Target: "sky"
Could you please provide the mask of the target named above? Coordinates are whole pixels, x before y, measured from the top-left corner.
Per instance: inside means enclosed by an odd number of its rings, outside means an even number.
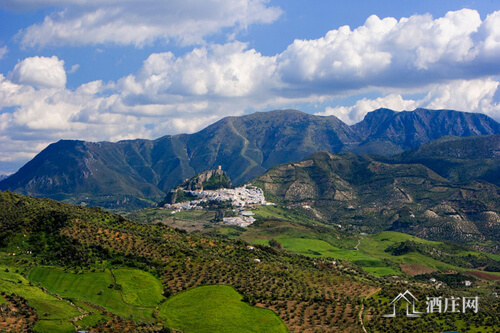
[[[358,0],[354,1],[322,0],[100,0],[1,0],[0,5],[0,174],[12,174],[51,143],[65,138],[92,141],[114,141],[139,138],[153,139],[172,134],[195,132],[226,116],[236,116],[261,111],[291,108],[318,115],[334,115],[350,125],[361,121],[367,112],[383,107],[399,111],[426,108],[481,112],[500,122],[500,1],[496,0]]]

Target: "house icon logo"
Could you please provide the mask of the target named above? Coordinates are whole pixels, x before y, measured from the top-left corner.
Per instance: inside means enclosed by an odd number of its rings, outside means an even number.
[[[407,302],[406,303],[406,313],[407,317],[420,317],[420,315],[426,313],[424,312],[420,312],[416,311],[416,306],[415,304],[419,301],[407,290],[403,293],[399,293],[394,300],[390,303],[393,307],[393,313],[391,314],[383,315],[383,317],[391,318],[396,316],[396,305],[401,301]]]

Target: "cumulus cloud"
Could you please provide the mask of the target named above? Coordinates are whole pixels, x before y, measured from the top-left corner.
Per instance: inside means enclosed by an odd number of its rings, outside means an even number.
[[[481,26],[479,27],[477,35],[478,45],[479,52],[481,53],[481,57],[485,58],[491,61],[496,62],[498,55],[500,51],[500,31],[499,27],[500,17],[500,11],[496,11],[495,13],[489,14]]]
[[[144,95],[156,102],[163,96],[170,96],[175,95],[181,98],[188,96],[217,96],[230,98],[235,97],[249,97],[264,94],[267,89],[277,87],[277,78],[273,77],[274,69],[274,59],[270,57],[265,57],[254,50],[247,50],[245,43],[235,42],[224,45],[214,45],[210,47],[197,48],[180,58],[175,58],[172,53],[153,54],[144,62],[143,66],[137,75],[131,75],[119,81],[121,88],[125,94]]]
[[[123,96],[113,91],[114,84],[105,84],[100,81],[89,82],[72,91],[62,87],[57,87],[38,89],[27,83],[14,82],[0,74],[0,146],[0,167],[4,173],[15,171],[10,165],[19,167],[19,163],[27,161],[50,143],[63,139],[82,139],[92,141],[114,141],[138,138],[156,138],[170,133],[191,132],[198,130],[231,112],[242,115],[243,111],[236,104],[229,111],[227,103],[217,103],[209,104],[205,102],[186,101],[173,104],[128,105],[123,102]]]
[[[380,19],[376,16],[369,17],[364,25],[353,30],[346,26],[328,32],[324,37],[314,40],[297,40],[277,57],[278,69],[283,80],[295,92],[310,93],[311,88],[316,93],[323,91],[329,94],[372,87],[411,87],[453,79],[473,78],[479,76],[500,74],[500,58],[490,56],[498,50],[500,12],[492,13],[483,23],[476,10],[464,9],[459,11],[449,12],[442,18],[433,19],[431,15],[416,15],[398,20],[391,18]]]
[[[58,59],[55,55],[50,58],[34,56],[36,57],[27,58],[17,63],[12,71],[9,75],[9,78],[15,83],[28,85],[40,88],[63,88],[66,84],[66,73],[64,69],[64,61]]]
[[[193,132],[227,115],[240,115],[250,110],[265,110],[295,106],[301,103],[334,102],[337,96],[359,95],[365,92],[376,93],[383,97],[372,99],[362,99],[353,105],[326,108],[322,115],[333,114],[350,124],[360,121],[367,112],[383,107],[399,110],[412,110],[418,107],[455,109],[464,111],[483,112],[500,121],[499,91],[500,57],[500,12],[491,13],[483,22],[476,11],[463,9],[436,19],[428,15],[416,15],[402,19],[369,17],[363,25],[354,29],[347,26],[330,31],[322,38],[311,40],[297,40],[276,56],[266,56],[238,41],[223,44],[203,44],[180,56],[167,52],[151,54],[136,72],[110,83],[95,81],[84,84],[74,90],[65,89],[66,75],[63,61],[56,58],[33,57],[20,61],[6,77],[0,74],[0,142],[3,147],[18,145],[20,151],[30,154],[35,148],[62,138],[75,138],[89,140],[117,140],[140,137],[151,138],[182,132]],[[143,43],[149,38],[183,38],[181,32],[174,36],[167,29],[164,35],[150,34],[146,39],[121,41],[125,43]],[[96,5],[95,10],[84,0],[73,0],[72,5],[85,7],[81,15],[104,10]],[[57,24],[66,24],[77,17],[69,11],[50,19]],[[36,44],[66,42],[64,38],[58,39],[49,33],[46,42],[36,39]],[[109,2],[105,10],[123,6],[123,1]],[[80,44],[87,36],[77,36],[69,29],[69,35]],[[248,6],[266,6],[264,1],[247,1]],[[25,6],[34,6],[40,3],[36,0],[22,0]],[[94,26],[100,30],[99,17],[96,13]],[[175,1],[163,6],[184,6]],[[406,99],[407,94],[424,98]],[[255,23],[256,16],[244,24]],[[237,17],[233,23],[244,25]],[[195,38],[203,38],[203,34],[194,34]],[[242,1],[234,1],[234,6],[241,5]],[[210,20],[217,17],[209,11]],[[138,22],[131,19],[129,27]],[[84,43],[98,43],[90,39]],[[53,0],[55,6],[63,3]],[[68,72],[78,69],[75,65]]]
[[[364,98],[356,102],[355,105],[351,106],[327,107],[324,112],[319,112],[315,115],[327,116],[334,115],[343,121],[348,124],[353,124],[361,121],[368,112],[381,108],[388,108],[396,111],[413,110],[419,106],[418,102],[414,100],[405,100],[400,94],[392,94],[374,99]]]
[[[424,106],[433,109],[455,109],[476,112],[484,113],[500,121],[500,104],[494,98],[500,84],[498,81],[489,78],[487,79],[465,80],[459,80],[446,84],[439,85],[432,89],[420,103]]]
[[[116,1],[97,2],[92,0],[52,1],[43,1],[31,0],[21,1],[7,0],[3,7],[19,9],[17,10],[54,6],[62,9],[45,17],[43,22],[30,26],[20,32],[18,36],[23,46],[68,45],[93,45],[105,43],[115,43],[121,45],[134,45],[141,46],[159,39],[168,41],[174,40],[186,45],[200,43],[204,38],[220,31],[225,28],[233,28],[237,31],[255,23],[269,23],[275,21],[281,14],[281,9],[268,6],[267,0],[186,0],[182,1],[144,0]]]
[[[451,109],[471,112],[484,113],[500,121],[500,104],[494,98],[496,93],[500,92],[498,89],[500,82],[488,78],[486,79],[464,80],[459,80],[444,84],[434,85],[424,98],[419,100],[405,99],[399,94],[392,94],[374,99],[369,99],[363,98],[351,106],[327,107],[324,112],[319,112],[315,115],[327,116],[332,115],[336,116],[348,124],[353,124],[362,120],[367,113],[379,108],[388,108],[396,111],[413,110],[419,107],[433,109]]]
[[[473,79],[500,74],[500,58],[491,56],[497,49],[498,30],[493,27],[500,25],[500,12],[491,14],[483,23],[475,10],[464,9],[456,12],[449,12],[443,18],[434,19],[429,15],[417,15],[403,19],[369,17],[364,25],[353,30],[348,25],[328,32],[324,37],[313,40],[296,40],[281,53],[274,56],[264,56],[254,49],[248,49],[246,44],[237,42],[220,45],[202,46],[180,57],[176,57],[170,52],[153,54],[145,61],[140,71],[121,80],[120,84],[129,98],[129,102],[163,103],[166,95],[170,101],[173,96],[184,99],[188,96],[199,98],[250,98],[254,101],[295,100],[326,98],[376,89],[383,90],[419,89],[437,83],[445,83],[452,80]]]

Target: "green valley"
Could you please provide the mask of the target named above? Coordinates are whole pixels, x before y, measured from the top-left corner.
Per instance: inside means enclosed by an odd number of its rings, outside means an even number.
[[[468,279],[474,282],[474,294],[479,292],[487,301],[481,314],[468,313],[464,317],[474,321],[477,328],[498,327],[493,315],[499,306],[498,299],[489,296],[500,288],[495,273],[498,256],[447,243],[426,240],[398,232],[360,233],[356,228],[322,222],[314,210],[306,207],[267,206],[255,207],[253,211],[256,221],[248,227],[228,226],[213,219],[216,209],[187,211],[174,214],[159,208],[139,211],[128,216],[136,221],[98,209],[71,206],[50,200],[33,198],[0,191],[1,242],[0,263],[3,267],[0,283],[4,292],[1,306],[22,308],[23,317],[6,317],[4,322],[26,331],[31,327],[38,332],[52,332],[51,324],[64,333],[80,329],[115,332],[127,330],[150,332],[158,330],[196,332],[205,330],[232,331],[238,326],[249,331],[262,331],[262,327],[274,327],[271,331],[312,332],[316,330],[358,332],[362,324],[373,331],[386,331],[382,314],[386,312],[393,294],[403,283],[420,298],[437,293],[436,286],[447,293],[471,294],[472,290],[465,288],[462,282]],[[402,319],[394,319],[392,326],[394,332],[417,326],[426,331],[457,329],[449,322],[418,320],[411,324]],[[430,276],[436,276],[437,284],[428,281]]]

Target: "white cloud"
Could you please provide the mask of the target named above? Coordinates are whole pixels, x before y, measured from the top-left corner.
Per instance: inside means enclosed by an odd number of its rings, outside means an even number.
[[[248,99],[248,107],[279,101],[317,100],[369,90],[421,90],[432,84],[449,82],[453,80],[471,79],[500,74],[500,57],[493,57],[489,54],[497,50],[496,39],[499,29],[495,28],[500,22],[500,12],[492,14],[482,23],[477,11],[466,9],[448,13],[442,18],[434,19],[429,15],[417,15],[403,19],[369,17],[364,25],[353,30],[346,26],[328,32],[324,37],[314,40],[296,40],[283,52],[275,56],[264,56],[240,42],[234,42],[223,45],[202,46],[177,58],[171,52],[151,54],[136,75],[132,74],[118,81],[127,99],[125,103],[165,104],[187,99],[206,100],[225,98]]]
[[[27,58],[17,63],[12,71],[9,75],[9,78],[15,83],[33,86],[39,88],[63,88],[66,84],[66,73],[64,69],[64,61],[58,59],[55,55],[50,58],[34,56],[36,57]]]
[[[465,80],[459,80],[444,84],[434,85],[424,98],[417,100],[405,99],[399,94],[392,94],[374,99],[362,99],[358,101],[352,106],[327,107],[324,112],[320,112],[315,114],[325,116],[332,115],[336,116],[348,124],[353,124],[362,120],[367,113],[379,108],[388,108],[396,111],[413,110],[420,107],[431,109],[449,109],[472,112],[484,113],[500,122],[500,104],[493,99],[500,85],[500,82],[487,77],[487,79]]]
[[[405,100],[400,94],[392,94],[385,96],[370,100],[365,98],[357,101],[354,106],[345,107],[347,106],[331,107],[327,107],[324,112],[315,113],[316,115],[327,116],[333,115],[337,117],[347,124],[353,124],[361,121],[368,112],[381,108],[387,108],[396,111],[413,110],[418,107],[418,102],[413,100]]]
[[[379,46],[385,37],[397,23],[396,19],[388,18],[381,20],[375,16],[371,16],[363,26],[351,31],[350,26],[344,26],[336,30],[329,31],[325,36],[316,40],[295,40],[278,58],[280,71],[285,82],[293,83],[311,83],[316,85],[326,82],[330,83],[343,81],[347,85],[351,82],[377,75],[391,65],[392,54]]]
[[[436,109],[452,109],[484,113],[500,121],[500,105],[494,100],[494,96],[498,89],[500,83],[490,78],[486,79],[466,80],[453,81],[451,83],[439,85],[432,89],[420,103],[427,108]]]
[[[486,53],[497,46],[490,40],[497,32],[492,23],[500,23],[500,15],[492,14],[482,23],[477,11],[466,9],[456,12],[449,12],[443,18],[434,19],[429,15],[417,15],[403,19],[369,17],[364,25],[353,30],[346,26],[330,31],[322,38],[315,40],[296,40],[285,51],[275,56],[264,56],[240,42],[199,47],[178,58],[169,52],[151,54],[139,71],[120,80],[118,84],[124,106],[133,107],[133,112],[140,112],[139,105],[158,105],[153,108],[144,109],[143,113],[160,112],[172,112],[182,105],[204,102],[206,112],[214,112],[219,104],[238,105],[239,109],[256,108],[267,106],[285,107],[291,103],[324,100],[360,92],[377,90],[390,95],[380,100],[361,100],[355,110],[345,110],[344,121],[353,122],[361,120],[364,113],[387,102],[395,109],[409,108],[412,101],[405,101],[397,95],[403,92],[423,93],[439,84],[447,84],[457,81],[499,75],[500,57],[492,58]],[[472,88],[463,92],[462,98],[470,97],[471,102],[467,104],[458,101],[454,104],[468,110],[476,109],[472,102],[478,98]]]
[[[494,61],[498,59],[498,55],[500,52],[500,30],[499,26],[500,18],[500,11],[496,11],[495,13],[489,14],[479,29],[477,36],[479,41],[479,49],[483,57],[488,58]]]
[[[66,74],[63,61],[56,58],[33,57],[20,61],[6,78],[0,74],[0,142],[4,147],[17,145],[20,152],[31,154],[35,148],[63,138],[75,138],[94,141],[160,137],[166,134],[195,131],[227,115],[241,115],[247,110],[265,110],[288,107],[302,103],[328,102],[338,96],[360,95],[365,92],[378,93],[384,96],[374,99],[362,99],[353,105],[328,108],[320,114],[332,114],[351,124],[360,121],[368,111],[383,107],[399,110],[412,110],[418,107],[445,108],[485,113],[500,121],[500,107],[498,103],[500,66],[500,12],[491,13],[482,23],[476,11],[462,9],[435,20],[429,15],[417,15],[403,19],[369,17],[363,26],[357,28],[341,27],[316,40],[296,40],[285,50],[275,56],[265,56],[237,40],[223,45],[204,44],[181,56],[168,52],[151,54],[136,73],[132,73],[115,82],[104,84],[100,81],[89,82],[72,91],[65,88]],[[151,34],[142,41],[130,39],[127,43],[145,43],[147,38],[183,38],[182,30],[174,37],[167,28],[166,35]],[[76,18],[69,12],[50,19],[61,26]],[[46,41],[32,39],[35,44],[66,42],[49,34]],[[82,0],[83,16],[104,9],[96,6],[94,11]],[[121,2],[110,2],[106,10],[125,5]],[[404,99],[408,93],[425,96],[421,99]],[[26,0],[23,5],[32,6],[39,4],[36,0]],[[265,2],[254,0],[253,5],[265,6]],[[234,22],[243,25],[244,19],[236,18]],[[8,157],[0,154],[0,163]],[[242,5],[243,1],[235,1],[234,6]],[[211,20],[218,15],[208,12]],[[245,24],[255,22],[257,13],[254,17]],[[103,28],[97,23],[93,25],[97,30]],[[77,44],[83,41],[73,36]],[[134,26],[133,19],[127,27]],[[202,33],[194,37],[204,38]]]
[[[220,31],[224,28],[245,29],[248,25],[258,23],[269,23],[275,21],[281,14],[281,9],[268,6],[266,0],[187,0],[183,1],[145,0],[116,1],[98,2],[90,0],[58,1],[24,1],[20,3],[16,0],[8,0],[4,7],[11,7],[19,9],[26,9],[55,6],[62,9],[46,17],[42,23],[33,25],[21,31],[18,36],[23,46],[68,45],[93,45],[105,43],[115,43],[121,45],[132,45],[141,46],[159,39],[168,41],[174,40],[186,45],[201,43],[204,38]]]
[[[329,94],[372,87],[405,87],[420,86],[438,81],[484,76],[486,64],[490,75],[500,74],[500,57],[492,58],[489,54],[497,51],[500,19],[500,12],[493,13],[482,23],[477,11],[467,9],[454,12],[449,12],[442,18],[434,19],[429,15],[416,15],[398,20],[391,18],[380,19],[376,16],[369,17],[364,25],[353,30],[346,26],[328,32],[324,37],[314,40],[297,40],[278,56],[278,69],[283,80],[294,91],[309,93],[312,87],[315,92],[324,91]],[[492,62],[497,66],[491,67]]]
[[[0,47],[0,59],[2,59],[5,55],[6,53],[7,55],[8,50],[7,46],[2,46],[4,47]]]
[[[76,65],[71,66],[70,70],[66,73],[70,74],[74,73],[78,70],[80,66],[79,64],[74,64]]]
[[[385,39],[386,45],[391,48],[396,56],[402,55],[412,61],[411,66],[420,69],[429,69],[433,64],[450,62],[454,63],[468,61],[472,60],[476,55],[474,48],[474,43],[471,37],[478,29],[481,24],[481,20],[477,11],[468,9],[464,9],[456,12],[448,12],[444,17],[433,20],[430,15],[416,16],[401,19],[397,25],[388,34]]]
[[[246,50],[246,44],[235,42],[224,45],[214,45],[210,47],[197,48],[180,58],[176,58],[170,53],[152,54],[144,63],[142,68],[136,76],[131,75],[120,81],[121,87],[125,94],[147,94],[148,98],[156,102],[164,96],[170,96],[175,95],[179,97],[194,96],[217,96],[230,98],[235,97],[247,97],[265,93],[265,88],[275,88],[277,78],[273,78],[274,68],[274,59],[270,57],[265,57],[254,50]]]

